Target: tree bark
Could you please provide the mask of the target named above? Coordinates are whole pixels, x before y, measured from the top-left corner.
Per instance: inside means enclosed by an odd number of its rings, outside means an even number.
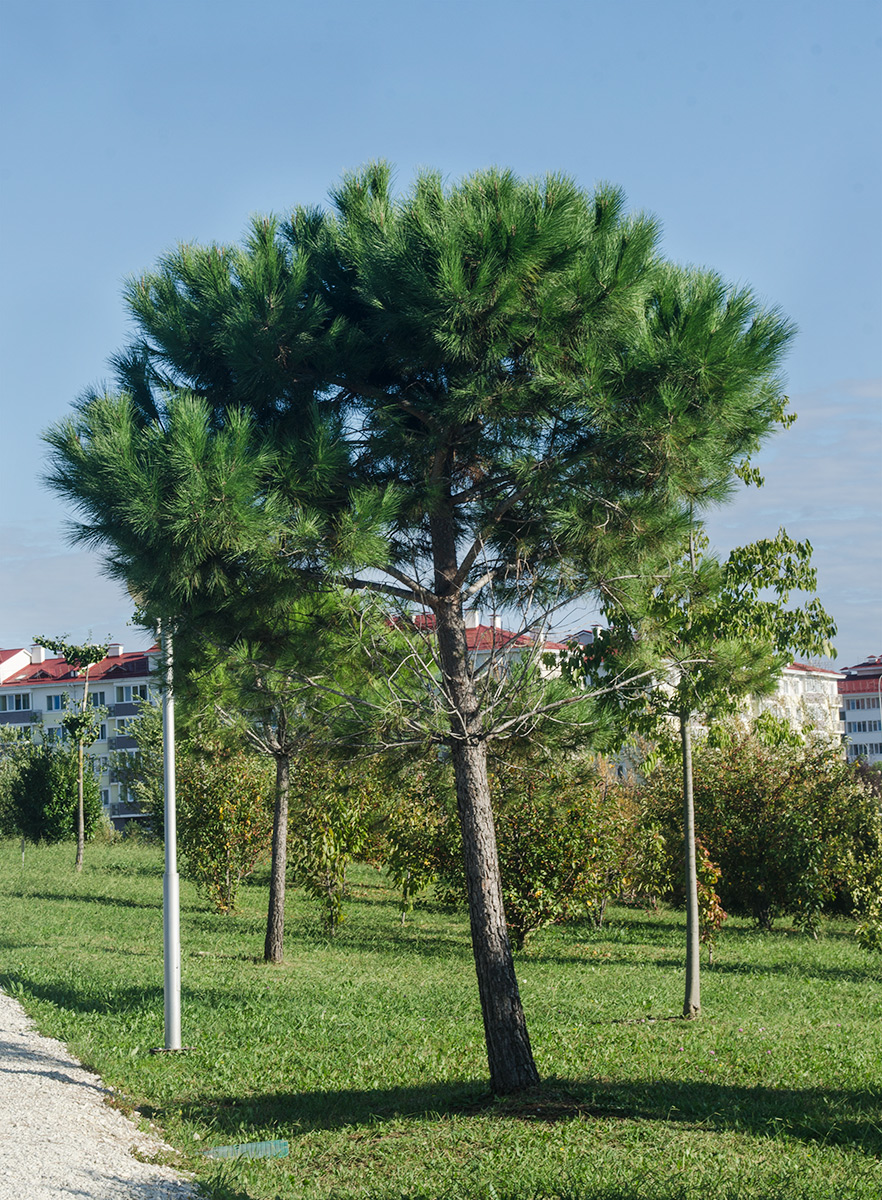
[[[686,974],[683,1015],[684,1019],[694,1019],[700,1016],[700,952],[694,807],[691,737],[689,722],[690,713],[681,712],[679,716],[682,758],[683,786],[683,811],[687,930]]]
[[[468,895],[472,943],[482,1011],[491,1084],[495,1093],[506,1094],[539,1084],[539,1077],[533,1058],[518,987],[503,906],[501,881],[479,704],[470,671],[461,597],[458,591],[440,604],[435,615],[439,652],[448,695],[452,701],[451,744]],[[436,540],[436,578],[442,588],[455,563],[452,538],[445,538],[449,553],[445,560]]]
[[[518,987],[504,912],[494,824],[487,777],[485,745],[454,741],[452,750],[468,892],[472,943],[481,1004],[492,1091],[500,1094],[510,1093],[539,1084]]]
[[[286,876],[290,765],[289,754],[279,752],[276,756],[276,789],[272,846],[270,890],[264,956],[266,962],[282,962],[284,949],[284,917]]]

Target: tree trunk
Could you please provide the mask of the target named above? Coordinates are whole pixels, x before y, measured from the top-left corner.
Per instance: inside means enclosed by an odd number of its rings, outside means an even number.
[[[686,976],[683,1018],[694,1019],[700,1016],[700,942],[695,833],[691,737],[689,722],[690,713],[681,712],[679,716],[682,756],[683,788],[684,842],[687,928]]]
[[[486,744],[481,735],[481,717],[468,665],[468,652],[459,596],[439,607],[436,624],[441,662],[454,713],[451,719],[451,745],[468,894],[472,943],[481,1003],[491,1083],[494,1093],[505,1094],[533,1086],[539,1082],[520,998],[503,907],[501,881],[486,761]]]
[[[82,741],[78,741],[78,797],[77,830],[76,870],[80,872],[83,866],[84,852],[84,758]]]
[[[284,921],[289,793],[290,760],[288,753],[278,753],[276,757],[276,789],[272,846],[270,891],[264,955],[265,961],[277,963],[282,961],[284,946]]]

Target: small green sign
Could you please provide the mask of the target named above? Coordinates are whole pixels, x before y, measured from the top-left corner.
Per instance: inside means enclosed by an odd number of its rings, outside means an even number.
[[[235,1145],[212,1147],[205,1152],[209,1158],[256,1158],[287,1157],[289,1153],[289,1143],[285,1140],[272,1140],[267,1141]]]

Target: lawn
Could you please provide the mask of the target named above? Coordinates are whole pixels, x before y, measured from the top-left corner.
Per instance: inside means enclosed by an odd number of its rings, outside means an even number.
[[[367,867],[356,871],[345,925],[334,942],[321,936],[314,907],[295,892],[289,899],[286,964],[271,968],[262,962],[267,879],[245,888],[237,915],[215,916],[182,880],[182,1023],[187,1055],[151,1055],[162,1042],[161,850],[136,844],[88,845],[83,875],[73,872],[74,847],[28,849],[23,867],[18,845],[0,842],[0,987],[18,997],[43,1032],[60,1038],[112,1087],[120,1106],[156,1124],[214,1200],[301,1200],[471,1198],[494,1200],[664,1200],[879,1199],[882,1193],[882,963],[859,950],[846,922],[827,922],[817,942],[782,925],[770,935],[729,920],[703,983],[704,1017],[693,1024],[681,1021],[684,928],[681,913],[614,909],[603,931],[577,924],[544,932],[517,959],[518,976],[543,1087],[527,1096],[496,1101],[488,1093],[481,1022],[465,916],[426,903],[401,927],[395,896],[383,875]],[[276,1138],[290,1141],[288,1159],[209,1162],[205,1147]]]

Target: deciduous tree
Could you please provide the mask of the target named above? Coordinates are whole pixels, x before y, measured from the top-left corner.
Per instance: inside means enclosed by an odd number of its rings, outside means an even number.
[[[678,730],[682,785],[683,836],[687,925],[686,981],[683,1016],[688,1019],[700,1016],[700,944],[701,928],[693,787],[692,726],[697,716],[707,721],[735,711],[747,696],[772,692],[782,669],[794,652],[804,654],[830,653],[836,626],[815,597],[801,607],[787,607],[792,591],[813,592],[817,582],[809,542],[797,543],[782,530],[775,536],[732,551],[725,563],[695,551],[700,530],[691,531],[685,555],[662,574],[624,581],[605,598],[608,631],[574,659],[577,679],[615,671],[623,684],[614,698],[601,696],[600,705],[616,707],[620,733],[625,738],[634,732],[657,737],[663,750],[673,722]]]
[[[83,675],[83,692],[78,705],[67,709],[61,723],[64,730],[76,746],[77,762],[77,788],[78,792],[76,870],[81,872],[83,863],[85,838],[84,791],[84,747],[97,739],[101,718],[107,714],[89,703],[89,669],[106,658],[108,643],[77,645],[63,640],[37,637],[35,643],[62,657],[72,670]]]

